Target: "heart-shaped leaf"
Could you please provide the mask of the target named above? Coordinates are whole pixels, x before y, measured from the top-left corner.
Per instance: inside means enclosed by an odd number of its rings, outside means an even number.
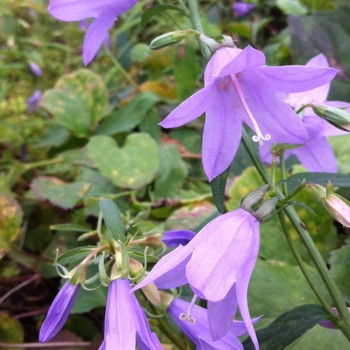
[[[85,195],[90,188],[90,184],[83,182],[67,183],[55,177],[43,177],[38,177],[32,181],[31,186],[34,192],[37,197],[43,200],[49,200],[51,203],[64,209],[70,209],[74,207]]]
[[[54,88],[45,92],[41,102],[42,106],[55,116],[60,124],[71,130],[77,137],[86,137],[90,135],[97,125],[98,121],[102,118],[108,102],[108,95],[107,90],[100,76],[86,69],[82,69],[65,76],[57,82]]]
[[[158,148],[156,142],[147,134],[143,133],[139,133],[128,136],[123,147],[118,147],[113,139],[107,136],[96,136],[91,138],[87,146],[89,156],[100,171],[102,175],[108,178],[117,186],[123,188],[138,189],[149,183],[154,179],[159,167],[160,160]]]

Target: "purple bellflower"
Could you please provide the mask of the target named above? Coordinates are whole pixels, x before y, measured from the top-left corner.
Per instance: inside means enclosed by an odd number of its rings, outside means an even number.
[[[247,14],[256,7],[255,6],[255,5],[250,3],[246,3],[241,1],[236,1],[232,6],[232,8],[234,12],[234,14],[240,17],[241,16],[243,16]]]
[[[159,260],[147,276],[134,289],[142,288],[152,282],[160,289],[174,288],[188,283],[196,295],[208,301],[208,319],[212,337],[214,341],[224,337],[230,328],[238,306],[248,332],[257,350],[259,348],[254,328],[249,313],[247,298],[248,285],[257,257],[260,243],[259,228],[259,221],[250,213],[242,208],[219,216],[210,222],[185,246],[180,246]]]
[[[303,112],[303,121],[308,133],[308,140],[306,144],[300,147],[285,151],[285,159],[294,154],[298,158],[300,162],[308,171],[315,172],[324,172],[337,173],[337,162],[333,151],[326,137],[346,134],[346,132],[340,130],[316,115],[310,107],[306,107]],[[328,102],[327,97],[330,87],[330,82],[323,85],[305,92],[292,93],[287,96],[286,102],[296,110],[307,104],[336,107],[340,108],[349,106],[349,103],[341,102]],[[263,161],[267,163],[271,163],[272,157],[270,150],[272,142],[265,142],[259,149],[260,156]],[[310,60],[306,65],[308,67],[329,67],[326,57],[320,54]],[[285,141],[282,143],[289,143]]]
[[[134,350],[136,341],[141,349],[161,350],[163,349],[155,334],[151,332],[146,316],[135,296],[131,291],[130,281],[127,279],[116,279],[111,282],[109,287],[108,294],[105,318],[105,329],[104,340],[99,349],[102,350],[119,349],[128,350]]]
[[[55,0],[51,0],[49,4],[48,10],[53,17],[63,21],[79,21],[90,18],[96,18],[90,25],[85,36],[83,47],[83,59],[85,66],[93,59],[101,45],[108,35],[108,31],[112,26],[118,16],[132,8],[136,4],[137,0]]]
[[[48,342],[50,340],[60,331],[67,319],[72,308],[80,288],[80,284],[74,286],[68,279],[60,290],[50,307],[46,318],[42,325],[39,335],[39,341],[42,343]]]
[[[167,311],[180,328],[195,345],[198,350],[244,350],[242,345],[237,337],[244,335],[247,331],[245,324],[241,321],[232,321],[231,326],[229,330],[223,338],[213,342],[209,328],[207,310],[197,305],[192,306],[187,302],[176,297],[171,303]],[[260,318],[252,320],[253,323],[257,322]],[[189,315],[188,313],[189,307],[191,310]]]
[[[202,150],[203,166],[209,181],[218,176],[228,168],[233,160],[240,142],[243,122],[255,131],[254,141],[261,143],[271,139],[272,143],[285,142],[296,144],[305,144],[307,137],[305,125],[285,101],[286,94],[296,92],[307,91],[330,81],[338,73],[335,69],[324,67],[288,66],[275,67],[271,66],[265,66],[265,57],[263,53],[248,46],[243,50],[236,48],[223,47],[217,50],[209,61],[205,70],[204,81],[205,86],[182,103],[174,110],[159,124],[163,127],[168,128],[179,127],[191,121],[206,112],[206,118],[204,128]]]
[[[40,90],[35,90],[33,94],[26,100],[27,108],[28,113],[32,113],[32,112],[36,111],[39,106],[42,96],[42,94]]]
[[[179,246],[180,245],[184,246],[194,238],[196,234],[195,232],[188,230],[175,230],[171,231],[166,231],[163,236],[162,240],[165,245],[170,248],[175,248]]]

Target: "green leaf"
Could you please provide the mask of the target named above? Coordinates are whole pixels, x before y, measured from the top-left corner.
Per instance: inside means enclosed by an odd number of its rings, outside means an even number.
[[[124,242],[125,237],[124,226],[119,210],[116,204],[111,200],[102,198],[99,203],[100,209],[101,209],[104,220],[114,239],[118,241]]]
[[[277,0],[276,2],[276,6],[280,8],[281,11],[288,15],[295,15],[295,16],[299,15],[303,15],[307,13],[308,11],[307,7],[302,4],[299,0]]]
[[[5,350],[15,350],[16,348],[17,347],[12,347],[11,348],[10,343],[22,343],[24,338],[24,332],[21,324],[18,320],[13,318],[3,311],[0,315],[0,338],[2,343],[9,343]],[[26,347],[24,346],[21,348],[23,349]]]
[[[63,181],[55,177],[48,177],[40,176],[32,180],[31,187],[37,197],[42,200],[48,200],[54,205],[58,206],[64,209],[70,209],[74,207],[85,195],[90,188],[90,184],[83,182],[66,183]]]
[[[159,167],[160,160],[158,147],[154,140],[147,134],[141,133],[136,133],[127,137],[123,148],[119,148],[113,139],[107,136],[96,136],[91,138],[87,146],[89,156],[100,171],[102,175],[108,178],[117,186],[123,188],[138,189],[148,184],[154,179]]]
[[[100,286],[96,289],[92,290],[87,290],[80,288],[77,298],[74,303],[74,305],[71,311],[72,314],[80,313],[84,313],[89,311],[98,307],[105,307],[106,303],[108,288]]]
[[[67,251],[58,258],[58,263],[63,264],[61,265],[68,264],[78,262],[80,262],[87,256],[95,249],[96,249],[96,246],[85,246],[83,247],[79,247],[71,249]]]
[[[185,15],[187,14],[181,9],[181,8],[174,5],[173,5],[167,4],[169,5],[157,5],[153,6],[145,11],[144,12],[141,19],[141,23],[140,24],[142,28],[144,28],[151,18],[158,14],[163,12],[167,10],[174,10],[180,12]]]
[[[323,320],[328,315],[324,308],[320,305],[310,304],[299,306],[281,315],[267,327],[258,331],[257,334],[259,345],[261,350],[282,350],[302,335],[308,330],[316,325]],[[245,350],[254,350],[255,347],[249,337],[243,344]]]
[[[65,76],[58,81],[53,89],[47,90],[44,94],[41,102],[42,106],[55,116],[60,124],[66,127],[79,137],[88,137],[95,129],[99,121],[103,116],[108,103],[108,95],[107,90],[100,76],[86,69],[82,69]]]
[[[307,172],[303,172],[301,173],[297,173],[290,176],[286,181],[288,186],[289,191],[291,192],[299,186],[303,182],[309,182],[321,185],[325,187],[330,180],[334,187],[350,187],[350,175],[346,175],[334,173],[329,173]]]
[[[227,170],[215,178],[210,183],[213,195],[214,201],[218,210],[221,214],[224,213],[225,208],[224,204],[225,198],[225,192],[226,184],[229,173],[229,169],[227,169]]]
[[[66,223],[68,224],[63,224],[51,225],[50,228],[51,230],[62,231],[82,232],[89,232],[92,230],[89,228],[81,225]]]
[[[160,147],[160,165],[158,175],[155,181],[155,198],[158,200],[162,198],[175,198],[179,197],[179,188],[181,188],[188,173],[187,168],[181,157],[179,152],[176,146],[171,144],[166,144]]]
[[[150,92],[142,92],[135,96],[127,105],[111,114],[104,119],[101,124],[98,131],[99,134],[108,135],[112,135],[123,132],[129,131],[131,130],[140,124],[148,112],[155,104],[161,100],[158,96]]]
[[[339,249],[335,250],[331,252],[331,257],[329,261],[331,273],[335,280],[346,302],[349,303],[350,301],[350,264],[344,264],[344,263],[350,254],[350,239],[347,239],[346,244]]]
[[[21,231],[20,226],[22,221],[23,215],[22,209],[19,203],[9,195],[4,193],[0,193],[0,260],[10,249],[10,243],[14,241],[19,235]]]

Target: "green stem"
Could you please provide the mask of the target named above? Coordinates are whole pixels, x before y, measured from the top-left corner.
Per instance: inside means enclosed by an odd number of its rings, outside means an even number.
[[[190,18],[193,29],[201,33],[203,33],[203,29],[201,23],[197,4],[197,0],[188,0],[189,7],[190,13]],[[208,47],[200,41],[201,51],[203,56],[207,58],[208,57],[210,57],[210,51]]]
[[[290,205],[289,207],[282,209],[286,214],[291,223],[297,232],[302,242],[307,250],[331,297],[338,311],[341,320],[337,325],[350,342],[350,316],[345,303],[340,292],[323,259],[316,247],[311,237],[305,228],[294,208]],[[254,165],[265,183],[271,184],[271,178],[251,144],[249,137],[245,131],[242,132],[242,139],[243,143]],[[283,193],[276,187],[276,193],[281,200],[285,199]],[[319,301],[323,304],[321,300]]]
[[[288,244],[292,253],[298,264],[304,276],[312,290],[323,306],[329,314],[333,314],[332,310],[328,303],[318,291],[316,286],[314,284],[307,270],[305,265],[295,246],[286,221],[284,214],[280,211],[278,214],[278,216],[280,223]]]
[[[285,162],[284,153],[283,151],[280,155],[280,167],[282,176],[282,180],[285,180],[286,178],[286,173]],[[288,190],[286,182],[283,182],[282,187],[283,187],[283,191],[285,196],[288,196]]]

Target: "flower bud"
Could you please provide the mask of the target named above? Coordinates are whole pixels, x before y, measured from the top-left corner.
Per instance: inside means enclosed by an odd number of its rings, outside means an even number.
[[[350,202],[343,197],[335,193],[334,192],[332,184],[329,182],[326,188],[322,186],[314,184],[309,184],[308,187],[310,187],[313,193],[316,197],[326,209],[333,218],[344,226],[350,228]]]
[[[154,283],[151,283],[146,286],[142,288],[143,293],[144,293],[147,298],[153,305],[158,306],[160,305],[162,301],[161,298],[159,291]]]
[[[346,131],[350,131],[350,114],[343,110],[345,109],[326,106],[312,106],[312,108],[315,114],[326,120],[330,123],[336,127]]]
[[[196,34],[198,35],[199,33],[193,30],[179,30],[177,31],[169,32],[157,37],[151,41],[150,46],[151,49],[154,50],[160,49],[166,46],[179,42],[187,36],[187,35],[192,34]]]
[[[264,197],[265,194],[269,187],[269,185],[265,185],[261,187],[247,195],[243,200],[240,206],[242,208],[248,211],[251,211],[252,206],[255,204]]]

